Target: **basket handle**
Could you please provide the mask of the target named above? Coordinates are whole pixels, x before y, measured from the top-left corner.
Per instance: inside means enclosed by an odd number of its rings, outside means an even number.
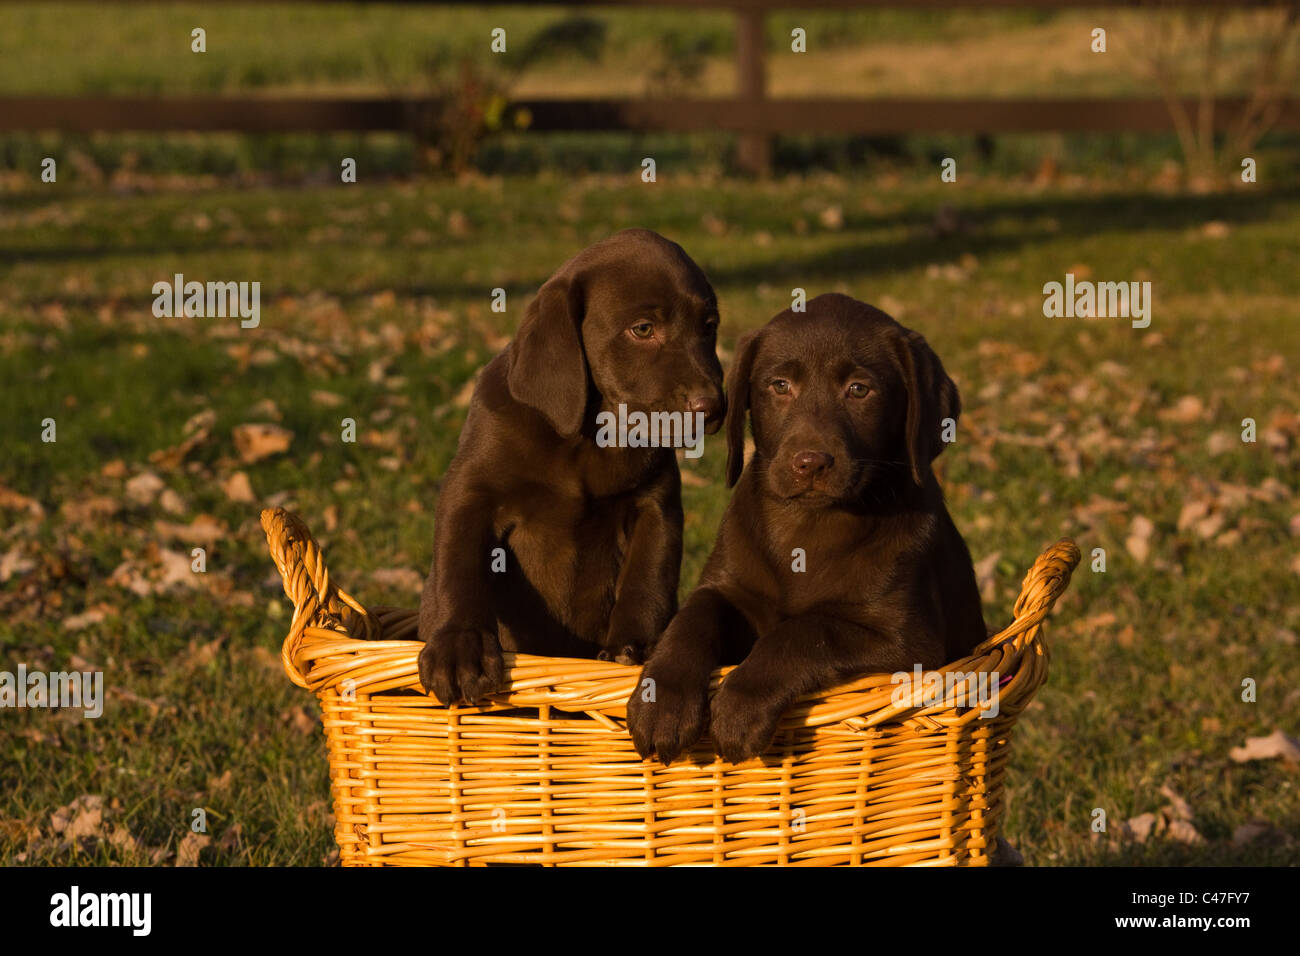
[[[1013,609],[1013,623],[1006,629],[992,636],[972,651],[971,656],[977,656],[1040,625],[1069,585],[1071,574],[1080,561],[1081,552],[1072,539],[1060,539],[1041,553],[1024,578],[1021,590]]]
[[[319,627],[343,632],[352,637],[369,640],[378,639],[380,630],[378,624],[362,605],[337,587],[330,579],[321,551],[304,522],[293,512],[277,507],[263,510],[260,517],[272,557],[282,578],[284,590],[294,607],[294,615],[289,634],[282,645],[282,663],[291,680],[301,687],[308,688],[308,682],[297,662],[307,627]]]
[[[1024,578],[1020,596],[1015,599],[1015,606],[1011,613],[1014,618],[1009,627],[986,640],[971,652],[971,656],[978,656],[1039,626],[1052,611],[1052,607],[1070,585],[1070,575],[1079,562],[1079,547],[1071,538],[1063,537],[1039,556]]]

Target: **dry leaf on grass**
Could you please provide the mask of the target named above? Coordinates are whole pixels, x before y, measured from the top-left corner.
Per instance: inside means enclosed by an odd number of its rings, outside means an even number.
[[[106,617],[105,611],[98,609],[91,609],[79,614],[69,616],[63,619],[62,625],[65,630],[74,631],[83,629],[101,623]]]
[[[36,564],[35,560],[24,556],[21,544],[16,544],[0,557],[0,583],[4,583],[17,574],[22,574],[35,568]]]
[[[310,398],[313,403],[325,407],[337,407],[343,404],[345,400],[343,396],[336,393],[323,390],[314,390],[310,392]]]
[[[41,518],[45,513],[44,507],[36,500],[23,495],[4,486],[0,486],[0,508],[27,511],[32,517]]]
[[[238,849],[242,842],[242,823],[235,823],[226,829],[218,843],[219,848],[226,852],[234,852]]]
[[[166,485],[154,471],[146,470],[128,480],[125,484],[126,497],[133,503],[139,505],[150,505]]]
[[[181,464],[191,451],[208,440],[217,415],[214,410],[208,409],[194,415],[186,422],[183,432],[183,440],[176,446],[151,453],[149,460],[159,467],[166,469],[175,469]]]
[[[221,483],[222,490],[229,501],[236,503],[253,503],[256,499],[246,472],[238,471],[225,478]]]
[[[185,659],[191,666],[204,666],[216,659],[226,638],[223,636],[201,644],[192,639],[188,644]]]
[[[1266,737],[1248,737],[1244,746],[1232,748],[1229,754],[1231,760],[1240,763],[1255,760],[1281,758],[1288,761],[1300,762],[1300,743],[1279,729]]]
[[[1181,397],[1171,406],[1161,409],[1157,413],[1157,417],[1164,421],[1180,424],[1191,424],[1201,420],[1205,412],[1204,404],[1200,398],[1194,395],[1186,395]]]
[[[205,834],[197,833],[191,831],[186,834],[176,852],[175,867],[195,867],[199,865],[199,860],[202,850],[211,843],[211,837]]]
[[[154,530],[159,537],[193,545],[210,546],[228,534],[227,526],[209,514],[198,515],[189,525],[158,520],[154,522]]]
[[[60,508],[60,514],[68,521],[75,524],[97,525],[121,510],[121,503],[116,499],[105,496],[91,496],[84,498],[66,501]]]
[[[1125,821],[1121,826],[1121,836],[1143,843],[1154,833],[1159,834],[1164,829],[1164,821],[1162,817],[1154,813],[1145,813]]]
[[[300,733],[309,734],[315,731],[318,721],[302,706],[298,706],[282,713],[281,720],[289,724]]]
[[[294,434],[289,430],[277,425],[262,423],[251,423],[237,426],[233,429],[234,443],[241,460],[246,464],[253,463],[275,454],[283,452],[289,448]]]
[[[1150,553],[1150,540],[1154,530],[1154,523],[1143,515],[1137,515],[1132,520],[1129,534],[1125,542],[1126,549],[1139,564],[1146,563]]]
[[[76,798],[69,804],[56,810],[51,818],[51,830],[69,840],[75,840],[85,837],[100,837],[103,818],[103,797],[98,795],[84,795]]]
[[[1203,837],[1189,821],[1178,819],[1174,819],[1168,823],[1168,836],[1172,839],[1185,844],[1199,844],[1205,842]]]
[[[250,407],[247,413],[254,417],[271,419],[276,422],[282,421],[283,415],[275,401],[269,398],[263,398]]]
[[[1170,801],[1170,805],[1167,809],[1169,815],[1173,819],[1189,821],[1192,819],[1192,812],[1189,804],[1166,783],[1161,785],[1160,794]]]
[[[132,854],[142,852],[144,848],[140,841],[135,838],[126,827],[117,824],[108,838],[109,843],[116,848],[124,850]]]

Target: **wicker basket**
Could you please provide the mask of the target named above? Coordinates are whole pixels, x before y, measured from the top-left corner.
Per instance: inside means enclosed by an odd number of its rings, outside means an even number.
[[[638,758],[624,724],[624,703],[636,685],[639,669],[609,662],[506,654],[510,687],[480,706],[444,708],[419,688],[415,610],[363,606],[332,583],[318,547],[300,518],[282,509],[269,509],[260,518],[295,614],[281,656],[290,679],[317,694],[323,712],[339,848],[344,865],[477,865],[481,864],[606,865],[989,865],[1003,810],[1003,780],[1014,721],[1046,677],[1048,660],[1042,622],[1066,587],[1080,553],[1072,542],[1060,541],[1041,555],[1025,579],[1010,626],[944,670],[1000,674],[999,715],[985,718],[975,706],[924,705],[924,699],[895,703],[891,676],[878,674],[800,701],[785,717],[768,752],[736,767],[714,759],[705,739],[695,749],[693,761],[667,767]],[[728,669],[714,673],[715,688]]]

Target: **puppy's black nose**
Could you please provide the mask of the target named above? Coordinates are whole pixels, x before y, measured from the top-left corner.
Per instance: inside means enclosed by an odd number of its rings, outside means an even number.
[[[796,453],[793,457],[792,466],[797,478],[814,480],[823,476],[834,464],[834,457],[824,452],[806,450]]]

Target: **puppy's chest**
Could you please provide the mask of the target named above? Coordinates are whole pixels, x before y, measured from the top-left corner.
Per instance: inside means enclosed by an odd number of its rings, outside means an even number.
[[[786,618],[812,613],[827,614],[866,623],[879,614],[889,614],[897,602],[891,597],[890,574],[876,562],[863,560],[862,546],[856,543],[828,542],[816,534],[794,532],[752,542],[751,562],[747,569],[756,616],[771,624]]]
[[[497,535],[508,546],[519,571],[552,608],[582,606],[584,596],[600,605],[611,595],[630,532],[633,510],[630,497],[592,498],[582,495],[566,495],[540,489],[535,493],[498,510]]]

